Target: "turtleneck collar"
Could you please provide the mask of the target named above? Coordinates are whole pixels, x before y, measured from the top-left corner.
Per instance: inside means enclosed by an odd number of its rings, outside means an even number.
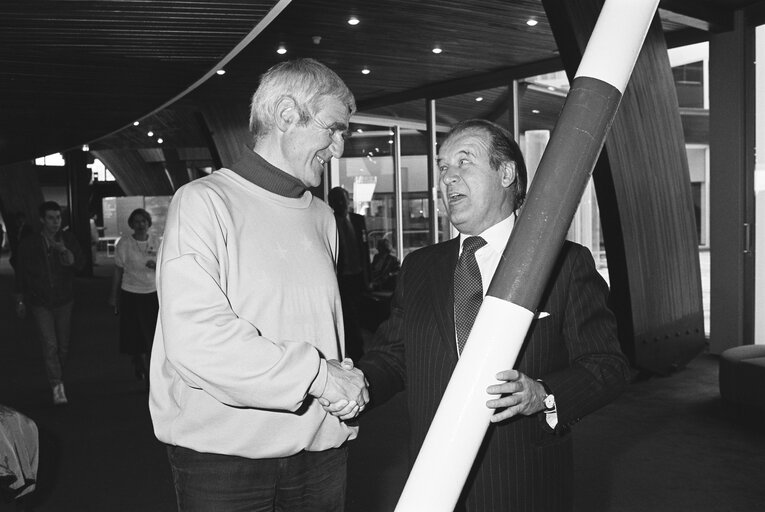
[[[271,164],[251,149],[247,148],[238,161],[231,166],[231,170],[242,177],[256,185],[275,194],[286,197],[293,198],[300,198],[308,188],[300,180],[276,167]]]

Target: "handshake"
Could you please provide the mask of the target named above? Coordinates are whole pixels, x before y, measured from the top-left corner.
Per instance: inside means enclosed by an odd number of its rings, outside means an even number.
[[[327,381],[324,391],[318,398],[318,402],[326,411],[344,421],[355,418],[358,414],[364,410],[369,400],[368,383],[361,370],[354,368],[352,359],[346,358],[342,362],[335,360],[327,360]]]

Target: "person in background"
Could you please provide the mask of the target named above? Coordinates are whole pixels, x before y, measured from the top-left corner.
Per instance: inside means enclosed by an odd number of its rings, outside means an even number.
[[[95,214],[90,217],[89,221],[91,246],[91,257],[93,266],[97,266],[97,252],[99,240],[99,236],[97,227],[96,223],[96,219],[97,215]]]
[[[393,291],[395,287],[396,277],[399,271],[400,267],[399,261],[393,253],[392,245],[389,239],[385,238],[380,238],[376,245],[377,253],[373,258],[371,266],[371,277],[370,289],[373,291]]]
[[[115,247],[115,269],[109,303],[114,309],[114,313],[120,317],[120,352],[131,356],[136,377],[141,380],[147,380],[148,360],[156,325],[159,305],[156,291],[155,272],[160,241],[156,235],[147,231],[152,224],[152,218],[146,210],[140,208],[134,210],[127,219],[128,226],[133,230],[133,234],[121,237]]]
[[[72,309],[74,300],[73,285],[75,272],[83,268],[85,260],[82,250],[72,232],[61,230],[61,208],[56,202],[48,201],[40,204],[39,211],[42,228],[39,235],[29,235],[23,238],[19,244],[16,265],[20,295],[17,304],[17,314],[23,318],[29,308],[43,351],[47,375],[52,391],[54,404],[62,405],[68,402],[63,381],[64,369],[69,349]]]
[[[250,128],[254,136],[254,149],[246,148],[234,164],[179,188],[170,204],[157,272],[160,311],[150,364],[150,410],[156,436],[166,444],[180,511],[242,510],[308,512],[340,512],[344,509],[347,467],[347,441],[356,438],[358,427],[345,423],[364,408],[369,396],[362,373],[343,361],[344,344],[340,296],[335,271],[337,232],[331,209],[308,190],[319,185],[329,159],[343,155],[345,133],[356,104],[351,92],[335,72],[311,58],[280,62],[264,74],[251,102]],[[331,415],[323,408],[331,403],[342,404]]]
[[[573,507],[573,454],[571,428],[580,418],[613,400],[630,381],[629,364],[619,348],[615,318],[607,306],[608,289],[586,247],[566,241],[538,307],[539,314],[531,326],[515,366],[496,374],[497,384],[487,387],[486,406],[495,410],[483,444],[479,450],[457,508],[468,512],[521,511],[535,512],[570,511]],[[456,238],[415,251],[404,260],[394,294],[390,319],[378,329],[374,345],[357,364],[368,378],[372,401],[378,404],[406,386],[410,424],[411,462],[419,451],[462,350],[514,226],[515,217],[526,195],[526,168],[519,148],[507,130],[486,120],[468,120],[454,126],[440,146],[438,156],[439,184],[447,216],[461,234]]]
[[[349,211],[350,201],[348,193],[343,187],[333,187],[328,194],[328,202],[334,211],[339,241],[339,251],[337,263],[337,274],[342,304],[347,356],[355,360],[361,357],[363,353],[363,342],[360,319],[360,311],[359,307],[363,293],[368,289],[370,260],[366,226],[364,216]]]

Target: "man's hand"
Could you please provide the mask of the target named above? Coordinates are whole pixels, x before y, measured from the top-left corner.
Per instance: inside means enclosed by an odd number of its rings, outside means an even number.
[[[328,373],[327,384],[323,393],[318,400],[327,412],[343,420],[352,419],[362,412],[369,400],[369,396],[366,380],[361,370],[353,368],[353,361],[346,358],[342,363],[336,360],[327,361],[327,367]]]
[[[495,423],[508,419],[519,414],[529,416],[544,410],[544,399],[546,393],[542,384],[515,370],[505,370],[496,375],[497,379],[504,382],[487,387],[487,393],[495,395],[503,395],[498,398],[486,401],[487,407],[499,410],[490,419]]]

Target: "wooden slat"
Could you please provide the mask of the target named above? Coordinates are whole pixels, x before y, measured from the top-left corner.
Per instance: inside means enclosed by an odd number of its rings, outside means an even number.
[[[686,155],[674,84],[661,27],[656,18],[650,29],[609,135],[594,177],[600,206],[612,291],[612,303],[618,318],[622,345],[636,366],[653,372],[666,373],[694,358],[704,347],[703,311],[697,238]],[[543,0],[562,51],[561,55],[570,75],[574,73],[603,2],[599,0]]]
[[[126,150],[103,150],[91,151],[95,157],[101,160],[114,176],[126,195],[171,195],[173,190],[164,171],[163,163],[146,163],[137,150]]]
[[[253,143],[248,127],[249,109],[247,103],[230,98],[227,103],[222,97],[219,101],[209,101],[200,106],[215,145],[215,149],[219,155],[221,167],[230,167],[240,156],[247,146],[252,147]]]

